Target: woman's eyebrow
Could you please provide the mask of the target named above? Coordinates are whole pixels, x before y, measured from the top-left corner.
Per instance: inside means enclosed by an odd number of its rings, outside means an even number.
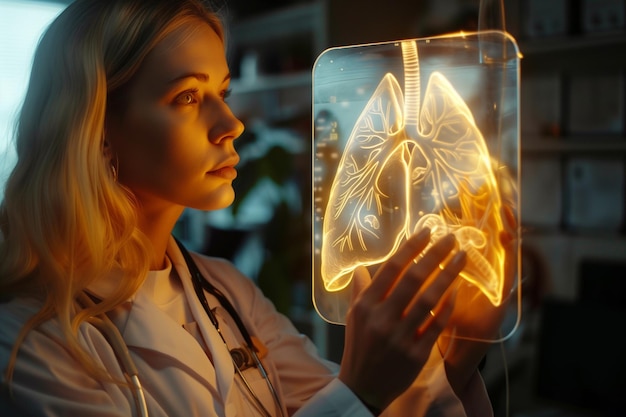
[[[210,76],[206,73],[196,72],[192,72],[190,73],[186,73],[171,80],[168,82],[171,84],[175,83],[187,78],[196,78],[198,81],[203,82],[207,82],[210,78]],[[231,79],[231,75],[229,72],[224,78],[221,82],[225,82]]]

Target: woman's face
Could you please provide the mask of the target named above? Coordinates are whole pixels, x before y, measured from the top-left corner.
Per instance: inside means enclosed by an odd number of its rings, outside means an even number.
[[[122,93],[123,103],[119,108],[109,109],[106,127],[106,142],[118,164],[118,181],[134,192],[142,207],[159,210],[174,206],[180,206],[206,210],[221,209],[231,204],[234,198],[232,183],[237,174],[234,166],[240,161],[232,142],[243,132],[243,125],[233,114],[225,101],[229,87],[230,75],[226,61],[223,43],[209,25],[199,22],[194,31],[179,29],[171,33],[150,52],[137,73]]]

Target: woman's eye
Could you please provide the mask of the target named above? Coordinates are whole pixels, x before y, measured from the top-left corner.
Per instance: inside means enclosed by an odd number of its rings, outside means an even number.
[[[184,105],[188,105],[192,104],[197,103],[197,90],[193,90],[191,91],[186,91],[182,93],[176,97],[175,102],[177,104]]]
[[[230,96],[232,92],[232,89],[229,88],[229,89],[222,91],[221,95],[223,100],[226,101]]]

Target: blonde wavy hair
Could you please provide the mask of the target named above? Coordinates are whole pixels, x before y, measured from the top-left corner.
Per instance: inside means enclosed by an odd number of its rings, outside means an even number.
[[[92,376],[111,380],[110,374],[99,367],[78,342],[78,327],[88,318],[111,310],[128,299],[141,285],[149,268],[149,240],[137,229],[136,202],[131,192],[117,183],[111,168],[113,162],[105,150],[105,120],[108,112],[120,110],[109,106],[123,91],[147,55],[159,41],[177,28],[197,25],[199,21],[209,24],[223,40],[224,34],[218,13],[199,0],[76,0],[51,24],[41,39],[35,54],[29,85],[16,126],[15,143],[18,160],[6,184],[5,196],[0,208],[0,296],[5,300],[17,296],[33,296],[42,299],[42,308],[24,326],[14,345],[9,365],[5,371],[6,380],[11,381],[20,345],[31,330],[51,319],[57,319],[69,349]],[[94,281],[105,278],[113,271],[121,271],[124,277],[116,291],[92,308],[80,307],[76,302],[77,296]]]

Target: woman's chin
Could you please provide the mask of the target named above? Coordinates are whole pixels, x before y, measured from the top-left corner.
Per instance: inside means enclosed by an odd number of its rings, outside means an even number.
[[[227,187],[221,187],[221,189],[210,197],[191,208],[200,210],[209,211],[220,210],[229,207],[234,201],[235,197],[235,193],[231,185]]]

